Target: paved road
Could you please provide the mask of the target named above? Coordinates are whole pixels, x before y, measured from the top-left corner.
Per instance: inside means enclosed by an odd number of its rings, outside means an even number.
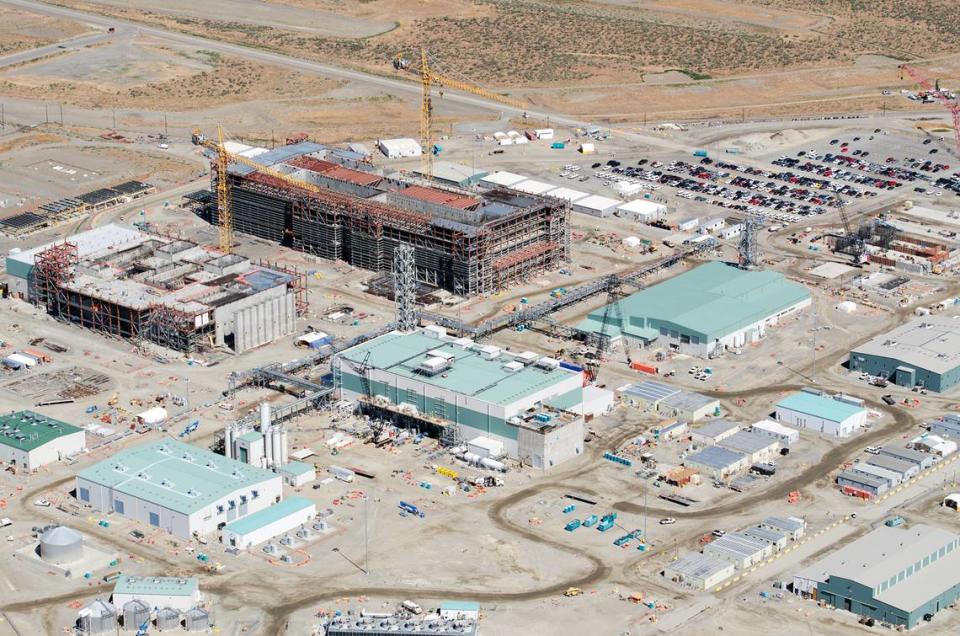
[[[66,50],[74,50],[109,39],[113,34],[97,32],[83,35],[57,43],[14,53],[0,57],[0,67],[4,67],[31,61],[39,58]]]

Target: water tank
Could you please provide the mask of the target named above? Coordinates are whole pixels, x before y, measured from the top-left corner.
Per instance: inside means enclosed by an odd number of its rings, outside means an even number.
[[[101,599],[97,599],[81,610],[79,621],[80,631],[88,635],[109,633],[116,631],[117,616],[114,606],[108,602]]]
[[[193,608],[186,612],[185,617],[184,626],[187,631],[204,631],[208,629],[210,625],[210,618],[207,610],[200,608]]]
[[[136,630],[143,624],[149,621],[151,612],[149,607],[143,602],[137,599],[134,599],[125,603],[122,609],[123,625],[126,631]]]
[[[56,526],[45,531],[41,536],[39,545],[41,558],[47,562],[57,564],[65,564],[77,562],[83,558],[83,538],[77,531],[65,526]]]
[[[155,623],[158,630],[162,631],[180,629],[180,612],[172,608],[168,607],[158,610]]]

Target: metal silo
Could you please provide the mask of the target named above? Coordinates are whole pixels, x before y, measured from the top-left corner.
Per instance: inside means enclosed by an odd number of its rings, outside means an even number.
[[[83,538],[77,531],[65,526],[57,526],[45,531],[40,537],[40,557],[47,562],[57,564],[64,564],[76,562],[83,558]]]
[[[137,599],[134,599],[125,603],[122,609],[123,623],[125,630],[135,630],[150,619],[151,610],[145,603]]]
[[[101,599],[96,599],[81,611],[79,615],[80,630],[85,634],[89,635],[109,633],[116,630],[117,618],[116,611],[113,605]]]
[[[187,631],[204,631],[208,629],[210,625],[210,618],[207,610],[200,608],[193,608],[186,612],[185,617],[184,626]]]
[[[156,618],[156,626],[159,631],[179,629],[180,627],[180,612],[172,608],[169,607],[158,610]]]

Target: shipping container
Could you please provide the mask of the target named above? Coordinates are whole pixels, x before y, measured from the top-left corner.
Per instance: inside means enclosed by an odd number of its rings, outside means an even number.
[[[354,481],[355,475],[354,471],[349,469],[337,466],[330,466],[327,470],[329,474],[333,475],[337,479],[349,483]]]
[[[658,375],[658,367],[657,367],[639,362],[633,362],[629,365],[631,369],[637,371],[642,372],[653,375]]]

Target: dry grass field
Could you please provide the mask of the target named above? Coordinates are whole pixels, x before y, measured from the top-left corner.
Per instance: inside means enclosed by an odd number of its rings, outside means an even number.
[[[82,24],[67,20],[49,17],[5,7],[0,7],[0,54],[6,54],[47,45],[61,40],[79,35],[89,30]]]
[[[240,17],[249,0],[212,0],[202,14],[177,1],[156,9],[139,0],[122,4],[117,0],[49,0],[62,5],[107,14],[189,33],[339,64],[381,74],[394,74],[390,61],[399,52],[411,53],[425,44],[447,73],[466,77],[493,88],[525,93],[532,103],[599,120],[615,122],[682,111],[677,117],[800,114],[908,108],[903,100],[881,100],[879,92],[910,85],[898,79],[897,64],[904,60],[917,61],[946,81],[956,77],[956,63],[960,56],[960,21],[950,0],[815,0],[800,4],[783,0],[601,0],[575,2],[563,0],[266,0],[277,18],[265,23],[228,18],[232,6]],[[335,35],[323,34],[323,23],[331,14],[350,24]],[[287,23],[304,14],[316,17],[294,28]],[[395,25],[377,32],[372,25]],[[177,97],[191,97],[185,88]]]

